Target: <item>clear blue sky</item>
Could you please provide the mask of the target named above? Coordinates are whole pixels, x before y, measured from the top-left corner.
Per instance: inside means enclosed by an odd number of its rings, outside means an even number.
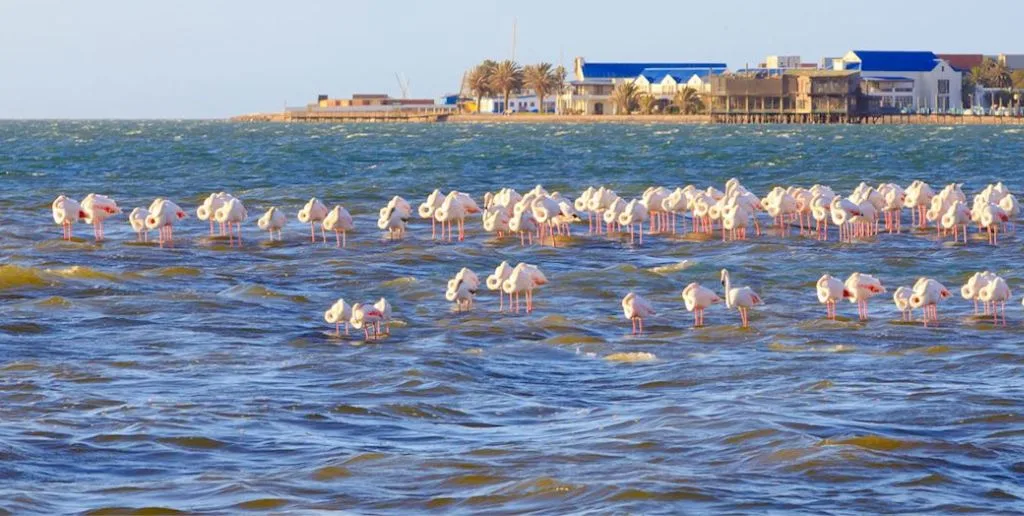
[[[815,63],[822,55],[840,55],[850,49],[919,49],[958,53],[1024,53],[1024,42],[1012,25],[1024,18],[1024,0],[985,0],[980,2],[904,0],[842,2],[818,0],[738,1],[517,0],[508,2],[448,0],[429,1],[212,0],[0,0],[0,118],[211,118],[304,104],[321,92],[341,97],[356,92],[400,93],[394,74],[401,71],[408,78],[412,97],[432,97],[457,90],[463,70],[486,57],[505,58],[511,54],[512,18],[518,18],[517,60],[526,63],[544,60],[569,65],[576,54],[593,61],[725,61],[733,68],[760,61],[767,54],[797,54]]]

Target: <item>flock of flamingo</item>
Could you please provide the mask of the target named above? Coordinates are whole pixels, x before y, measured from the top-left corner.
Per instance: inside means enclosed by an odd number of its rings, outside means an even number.
[[[431,239],[464,241],[466,218],[480,215],[484,231],[500,238],[518,235],[520,244],[558,245],[558,237],[571,237],[572,226],[587,221],[589,235],[627,236],[633,245],[643,245],[645,223],[649,234],[686,234],[688,216],[691,232],[720,236],[723,241],[748,239],[748,227],[758,236],[763,233],[759,215],[765,212],[783,237],[797,227],[801,235],[828,241],[830,224],[835,226],[838,241],[851,243],[876,238],[883,230],[889,234],[903,232],[903,210],[910,211],[910,224],[924,230],[934,224],[936,236],[967,244],[969,228],[974,226],[992,246],[998,244],[999,233],[1012,230],[1020,208],[1015,196],[1000,182],[988,185],[969,200],[959,183],[952,183],[937,191],[923,181],[915,181],[905,188],[889,182],[873,187],[863,182],[847,197],[838,196],[829,186],[773,188],[764,198],[757,197],[734,178],[726,182],[724,191],[711,186],[703,190],[692,185],[680,188],[650,187],[638,198],[626,200],[607,187],[589,187],[574,200],[538,186],[522,194],[510,188],[484,194],[482,209],[468,193],[433,191],[415,212],[420,218],[431,221]],[[52,204],[53,220],[62,227],[63,239],[71,240],[75,223],[92,224],[96,241],[104,240],[104,221],[123,212],[112,198],[92,193],[79,202],[61,194]],[[732,287],[728,270],[721,270],[722,296],[694,282],[681,293],[687,310],[694,314],[694,326],[703,327],[705,309],[724,300],[726,308],[738,310],[743,328],[749,326],[749,309],[763,301],[750,287]],[[524,295],[526,312],[533,311],[533,291],[549,281],[537,266],[521,263],[513,267],[503,261],[486,280],[487,289],[500,292],[500,309],[520,310],[520,295]],[[844,299],[857,303],[859,320],[867,320],[869,299],[886,291],[881,282],[868,274],[854,273],[844,282],[825,274],[816,284],[817,296],[830,320],[836,317],[836,304]],[[382,297],[379,302],[349,305],[341,298],[323,316],[340,333],[342,324],[363,330],[368,341],[390,332],[391,305]],[[241,200],[225,192],[210,194],[195,211],[198,219],[209,222],[210,236],[226,236],[230,245],[242,245],[241,225],[249,216]],[[181,207],[168,199],[156,198],[147,208],[135,207],[127,218],[139,242],[149,242],[149,232],[157,229],[159,246],[173,245],[175,225],[189,216]],[[352,215],[340,204],[330,209],[315,196],[296,214],[299,221],[310,226],[310,241],[317,242],[317,225],[323,242],[327,242],[327,232],[335,233],[336,247],[347,246],[347,233],[355,228]],[[893,300],[908,322],[914,309],[922,309],[924,326],[937,321],[937,304],[951,295],[940,282],[922,277],[913,285],[897,288]],[[976,273],[961,290],[963,298],[984,304],[984,314],[1005,325],[1005,305],[1012,293],[1004,279],[988,271]],[[377,225],[391,240],[403,238],[414,212],[411,203],[396,195],[380,210]],[[464,267],[449,281],[445,296],[459,311],[470,310],[480,286],[479,277]],[[632,291],[622,301],[623,314],[632,322],[634,334],[643,332],[643,320],[655,314],[652,303]],[[270,240],[280,240],[288,218],[277,206],[269,208],[257,221],[258,228],[268,232]]]
[[[631,243],[642,244],[645,223],[650,233],[672,234],[685,233],[687,215],[693,232],[714,234],[720,230],[722,241],[746,239],[751,226],[757,235],[763,234],[759,214],[766,212],[781,235],[788,235],[795,226],[801,234],[827,241],[830,225],[836,226],[838,240],[846,243],[875,237],[883,230],[889,233],[902,233],[902,212],[909,209],[911,225],[924,229],[934,224],[936,235],[966,244],[971,225],[984,235],[990,244],[998,244],[999,233],[1009,230],[1020,212],[1017,199],[1001,182],[988,185],[969,201],[960,183],[952,183],[937,191],[920,180],[904,188],[888,182],[875,187],[862,183],[847,197],[838,196],[829,186],[774,188],[763,198],[756,197],[735,178],[726,182],[724,191],[711,187],[702,190],[692,185],[672,190],[662,187],[649,187],[639,198],[624,200],[608,187],[589,187],[574,200],[555,192],[549,193],[539,185],[522,195],[511,187],[484,194],[482,209],[470,195],[455,190],[447,194],[435,189],[415,211],[420,218],[431,221],[433,239],[464,241],[466,218],[480,214],[484,231],[500,237],[518,234],[521,244],[536,242],[557,246],[557,236],[571,236],[572,225],[587,220],[589,234],[629,235]],[[96,241],[104,240],[104,221],[123,212],[112,198],[91,193],[80,202],[62,195],[52,202],[53,220],[62,227],[64,239],[70,240],[77,221],[92,225]],[[210,235],[216,235],[216,223],[231,246],[242,243],[241,226],[249,214],[241,200],[225,192],[210,194],[196,210],[198,219],[210,222]],[[169,199],[157,198],[147,208],[137,207],[127,217],[139,241],[148,241],[149,231],[158,230],[160,246],[172,243],[174,226],[189,215]],[[330,209],[315,196],[296,214],[299,221],[310,226],[310,239],[315,242],[317,225],[324,243],[328,232],[335,232],[337,247],[345,247],[347,233],[355,228],[352,215],[340,204]],[[390,239],[402,239],[413,216],[412,204],[396,195],[379,212],[377,227],[387,232]],[[278,240],[288,219],[280,208],[271,206],[256,222],[259,228]]]
[[[742,327],[749,327],[749,309],[764,303],[762,299],[751,287],[733,287],[729,271],[722,268],[720,275],[723,292],[721,297],[713,290],[696,282],[688,284],[681,294],[686,310],[694,314],[694,328],[704,327],[704,310],[724,301],[726,309],[738,311]],[[826,319],[836,320],[838,302],[845,300],[857,304],[859,320],[868,321],[868,300],[887,291],[879,278],[855,271],[845,282],[825,273],[815,284],[817,300],[826,307]],[[505,312],[505,297],[508,296],[508,312],[520,313],[520,295],[525,295],[525,311],[530,314],[533,310],[533,291],[549,282],[546,277],[535,265],[520,263],[514,267],[503,261],[485,281],[487,289],[499,293],[499,312]],[[390,323],[392,306],[382,297],[376,304],[364,303],[349,304],[341,297],[324,314],[325,321],[335,325],[336,336],[340,336],[343,323],[347,336],[349,324],[358,329],[363,329],[367,340],[381,338],[380,323]],[[914,309],[921,309],[924,327],[938,323],[938,304],[952,296],[951,292],[936,279],[921,277],[911,286],[902,286],[896,289],[893,299],[903,322],[912,322]],[[1005,279],[989,271],[974,274],[961,289],[962,298],[974,302],[974,314],[979,315],[980,301],[986,316],[991,316],[994,324],[1006,324],[1005,306],[1012,294]],[[462,312],[471,309],[481,286],[480,277],[469,268],[461,268],[447,284],[445,298],[455,304],[455,311]],[[643,320],[657,314],[652,303],[635,292],[629,292],[621,301],[623,314],[632,324],[632,334],[637,335],[643,333]]]

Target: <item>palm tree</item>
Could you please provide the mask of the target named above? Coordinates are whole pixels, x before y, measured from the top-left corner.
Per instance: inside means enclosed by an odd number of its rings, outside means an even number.
[[[658,100],[652,95],[648,93],[640,93],[637,98],[638,107],[641,114],[648,115],[652,114]]]
[[[493,95],[494,91],[491,85],[491,77],[495,68],[497,63],[491,60],[486,60],[469,71],[466,81],[469,89],[476,96],[477,102],[477,112],[480,112],[482,100],[483,97]]]
[[[494,90],[503,94],[504,102],[504,112],[509,112],[509,98],[511,93],[519,91],[523,85],[523,69],[515,62],[508,59],[496,64],[491,76],[491,86]]]
[[[672,102],[678,109],[680,114],[696,114],[704,111],[704,104],[698,92],[693,88],[685,87],[675,93]]]
[[[554,70],[550,76],[550,80],[549,89],[553,95],[559,96],[565,92],[566,88],[566,84],[567,72],[564,66],[558,65]],[[558,103],[556,101],[556,112],[558,111],[557,107]]]
[[[635,109],[639,92],[638,86],[631,81],[625,81],[617,85],[613,91],[611,98],[616,107],[616,114],[628,114]]]
[[[992,87],[1001,88],[1008,88],[1012,86],[1012,76],[1008,67],[1002,63],[993,61],[989,72],[991,79]]]
[[[524,83],[526,87],[533,89],[538,98],[538,113],[544,113],[544,99],[551,91],[553,81],[552,77],[554,73],[553,66],[547,62],[534,65],[529,65],[525,67],[523,71]]]
[[[1017,100],[1017,107],[1021,107],[1021,97],[1024,96],[1024,70],[1017,70],[1011,73],[1011,78],[1012,88],[1016,90],[1014,94]]]

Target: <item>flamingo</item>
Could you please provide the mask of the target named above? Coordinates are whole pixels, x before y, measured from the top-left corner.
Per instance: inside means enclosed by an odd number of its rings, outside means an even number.
[[[318,198],[313,197],[306,203],[302,209],[298,212],[297,217],[300,222],[309,224],[311,232],[311,242],[316,243],[315,232],[315,223],[321,223],[321,230],[323,242],[326,243],[326,238],[325,229],[322,224],[325,218],[328,214],[328,209]]]
[[[347,231],[352,230],[354,226],[353,220],[351,215],[342,205],[337,205],[323,217],[321,223],[322,231],[333,231],[336,235],[336,247],[343,247],[347,246]]]
[[[196,210],[197,219],[204,221],[209,221],[210,227],[210,236],[214,235],[215,212],[218,210],[234,197],[226,192],[219,192],[217,193],[211,193]],[[221,228],[222,236],[225,232],[223,224]]]
[[[649,229],[649,233],[661,232],[665,232],[668,225],[667,214],[663,207],[664,202],[672,192],[662,186],[647,188],[641,196],[641,202],[648,211],[650,223]]]
[[[847,241],[852,243],[853,239],[849,225],[853,217],[862,215],[859,205],[850,200],[836,196],[832,201],[830,205],[830,212],[833,223],[839,228],[839,242]]]
[[[649,219],[649,214],[645,205],[640,201],[635,199],[628,202],[619,215],[618,222],[621,226],[628,226],[630,233],[630,244],[635,242],[634,224],[639,232],[639,245],[643,245],[643,223]]]
[[[395,240],[396,234],[398,238],[403,238],[405,234],[407,223],[411,216],[411,206],[401,197],[395,195],[385,208],[380,209],[377,225],[379,229],[388,231],[389,239]]]
[[[669,215],[670,219],[669,225],[673,234],[677,234],[677,220],[678,216],[686,213],[690,209],[689,205],[689,201],[683,189],[677,188],[662,201],[662,209]],[[685,218],[684,220],[684,233],[685,231]]]
[[[365,340],[376,340],[380,338],[380,324],[384,317],[381,311],[373,305],[369,303],[355,303],[351,308],[350,325],[356,329],[364,329]],[[371,339],[370,330],[373,329],[373,336]]]
[[[999,206],[995,204],[989,204],[982,207],[978,215],[978,222],[981,227],[987,230],[988,234],[988,240],[991,245],[998,245],[998,235],[1000,224],[1008,222],[1009,218],[1005,211]]]
[[[788,235],[789,231],[785,221],[787,216],[791,217],[797,214],[798,208],[796,199],[787,191],[780,187],[776,187],[760,202],[764,207],[766,212],[776,221],[780,231],[780,235]]]
[[[282,229],[286,223],[286,216],[279,208],[271,206],[258,220],[257,224],[260,229],[269,232],[271,241],[274,241],[274,232],[277,231],[277,240],[281,241],[281,233]]]
[[[447,300],[456,303],[456,308],[458,312],[472,308],[480,283],[477,275],[471,270],[467,268],[462,268],[448,283],[445,296]]]
[[[377,324],[377,332],[380,333],[380,325],[382,322],[385,326],[385,334],[390,335],[390,324],[392,316],[392,306],[383,296],[372,306],[379,311],[381,315],[381,319]]]
[[[536,219],[534,218],[531,210],[521,211],[518,215],[513,215],[508,224],[509,231],[519,233],[521,246],[525,244],[525,238],[528,236],[531,245],[533,241],[533,233],[538,230],[538,225]]]
[[[146,220],[149,216],[149,212],[146,208],[136,207],[129,214],[128,219],[132,229],[137,233],[137,242],[148,242],[148,235],[149,229],[146,224]]]
[[[239,248],[242,245],[241,224],[248,216],[247,210],[239,199],[235,198],[231,198],[213,214],[216,222],[226,225],[227,231],[229,238],[229,245],[234,246],[233,237],[232,224],[234,224],[238,238],[237,237]]]
[[[626,206],[626,202],[620,198],[616,198],[609,206],[604,209],[601,216],[601,220],[606,224],[606,233],[611,234],[614,228],[619,225],[619,217],[624,211]]]
[[[937,304],[942,300],[949,298],[952,294],[943,285],[934,279],[921,277],[915,284],[910,300],[912,308],[922,308],[924,315],[924,326],[928,327],[928,320],[938,322],[937,309]]]
[[[148,215],[145,219],[146,228],[150,230],[157,229],[159,232],[159,244],[162,248],[166,242],[169,245],[173,245],[173,226],[176,222],[187,218],[187,213],[176,204],[169,200],[161,198],[157,198],[151,204],[148,210]]]
[[[836,305],[838,301],[852,297],[851,292],[847,289],[842,281],[825,273],[816,283],[816,291],[819,302],[826,305],[826,315],[827,319],[836,320]]]
[[[999,324],[999,307],[1002,307],[1002,326],[1006,325],[1005,305],[1012,295],[1007,283],[1002,277],[995,276],[987,285],[981,288],[978,296],[981,301],[991,308],[994,324]]]
[[[432,225],[432,233],[431,238],[432,240],[436,238],[436,220],[434,213],[443,203],[446,197],[440,190],[435,189],[418,208],[418,213],[421,218],[430,220]]]
[[[911,185],[907,187],[904,193],[904,207],[911,209],[911,224],[914,225],[915,217],[921,229],[927,227],[926,218],[926,207],[930,205],[931,201],[935,194],[931,187],[928,184],[916,179]]]
[[[434,216],[437,221],[441,223],[442,239],[444,236],[444,227],[446,222],[448,226],[448,241],[451,242],[453,238],[452,233],[452,222],[456,223],[458,227],[458,241],[464,241],[464,222],[467,215],[475,213],[479,213],[479,209],[475,203],[468,195],[457,191],[452,191],[445,198],[441,205],[434,212]]]
[[[632,322],[632,335],[643,334],[643,319],[652,316],[656,314],[652,304],[646,299],[632,292],[630,292],[622,299],[621,304],[625,318]]]
[[[745,240],[747,236],[747,228],[751,214],[742,205],[735,203],[730,203],[723,209],[721,217],[723,241],[725,241],[726,234],[728,230],[733,240],[738,238]]]
[[[494,233],[499,237],[503,236],[511,230],[509,226],[510,220],[507,210],[503,207],[497,206],[492,206],[485,209],[482,214],[482,218],[484,230],[490,233]]]
[[[827,240],[828,229],[828,222],[831,217],[831,198],[825,196],[819,193],[814,195],[810,202],[811,215],[816,220],[816,236],[819,241]]]
[[[868,321],[868,303],[869,299],[881,293],[885,293],[886,291],[880,280],[870,275],[856,272],[848,278],[844,284],[847,291],[851,294],[849,297],[851,303],[855,302],[858,306],[859,319],[862,321]]]
[[[913,292],[911,288],[906,286],[901,286],[895,290],[893,297],[894,303],[901,312],[901,321],[908,322],[912,320],[912,307],[910,302]]]
[[[724,288],[726,305],[727,309],[737,308],[740,314],[743,328],[749,327],[749,309],[755,305],[764,304],[759,295],[748,286],[732,288],[729,273],[726,269],[721,269],[721,281]]]
[[[97,242],[101,241],[105,239],[103,227],[104,221],[111,216],[122,213],[122,211],[113,199],[99,194],[91,193],[82,200],[80,207],[80,212],[84,215],[83,219],[85,223],[90,224],[94,226],[94,237]]]
[[[971,213],[964,202],[958,200],[951,204],[948,208],[939,221],[943,229],[952,232],[954,236],[954,242],[958,241],[960,232],[962,231],[963,237],[963,242],[966,246],[968,236],[967,225],[971,220]]]
[[[694,328],[704,327],[704,313],[705,309],[720,302],[721,298],[712,290],[702,286],[698,283],[694,282],[688,285],[682,292],[682,297],[684,301],[686,309],[694,314]]]
[[[63,240],[72,240],[73,225],[86,216],[80,205],[76,200],[69,198],[64,195],[59,195],[53,202],[51,206],[54,222],[62,227],[63,234],[62,235]]]
[[[998,276],[988,270],[981,272],[977,272],[973,275],[968,280],[961,288],[961,296],[966,300],[970,300],[974,302],[974,314],[978,316],[978,302],[980,299],[980,291],[988,285],[993,280]],[[984,305],[985,315],[988,315],[988,304]]]
[[[901,215],[905,202],[906,195],[903,188],[893,183],[882,183],[877,189],[884,199],[884,205],[882,209],[885,219],[886,229],[890,234],[894,233],[901,233]]]
[[[324,316],[325,321],[330,324],[334,324],[336,329],[335,335],[340,337],[341,333],[340,327],[343,323],[345,327],[345,334],[349,336],[349,320],[352,315],[351,306],[347,304],[343,298],[339,298],[329,309],[325,311]]]
[[[492,291],[498,291],[500,302],[499,311],[504,311],[503,301],[504,303],[503,283],[510,276],[513,269],[507,261],[502,261],[495,269],[493,273],[486,278],[486,284],[488,289]],[[511,297],[510,299],[510,311],[511,309]]]
[[[594,212],[587,207],[596,190],[591,186],[584,190],[581,194],[574,202],[574,207],[577,212],[582,212],[587,214],[589,228],[588,233],[593,234],[594,232]]]
[[[542,272],[535,266],[524,263],[519,263],[513,269],[509,276],[502,284],[502,290],[509,295],[510,303],[510,312],[512,304],[512,296],[515,295],[515,311],[519,314],[519,298],[521,294],[525,294],[526,298],[526,313],[532,313],[533,309],[533,291],[538,287],[549,282]]]
[[[554,233],[550,231],[556,220],[561,214],[561,206],[557,201],[549,196],[542,196],[535,199],[531,204],[530,209],[535,220],[537,221],[539,230],[538,239],[543,241],[543,233],[546,226],[549,230],[552,247],[557,247]]]
[[[587,206],[587,210],[593,213],[595,218],[595,227],[596,233],[600,234],[602,229],[601,220],[606,224],[608,229],[611,230],[611,224],[617,221],[617,213],[610,221],[606,212],[618,201],[621,201],[620,197],[612,190],[602,186],[595,190],[593,194],[588,201]]]

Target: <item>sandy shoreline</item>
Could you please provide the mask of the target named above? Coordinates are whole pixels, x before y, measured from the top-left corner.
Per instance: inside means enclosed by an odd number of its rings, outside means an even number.
[[[320,118],[292,118],[283,113],[254,113],[230,118],[229,121],[238,122],[351,123],[424,123],[499,124],[537,123],[544,124],[671,124],[684,125],[727,124],[721,121],[713,121],[711,115],[678,115],[666,114],[644,115],[571,115],[520,113],[510,115],[492,114],[460,113],[445,115],[396,116],[385,112],[376,117],[371,113],[364,113],[359,116],[338,115]],[[866,117],[854,124],[825,124],[830,125],[935,125],[944,126],[967,125],[1024,125],[1024,117],[973,116],[951,115],[914,115],[887,115],[876,117]],[[751,120],[750,125],[772,125]],[[743,123],[738,118],[736,123]]]
[[[459,123],[601,123],[635,123],[644,124],[648,123],[671,124],[711,124],[710,116],[706,115],[567,115],[522,113],[510,115],[490,114],[456,114],[449,117],[446,122]]]

